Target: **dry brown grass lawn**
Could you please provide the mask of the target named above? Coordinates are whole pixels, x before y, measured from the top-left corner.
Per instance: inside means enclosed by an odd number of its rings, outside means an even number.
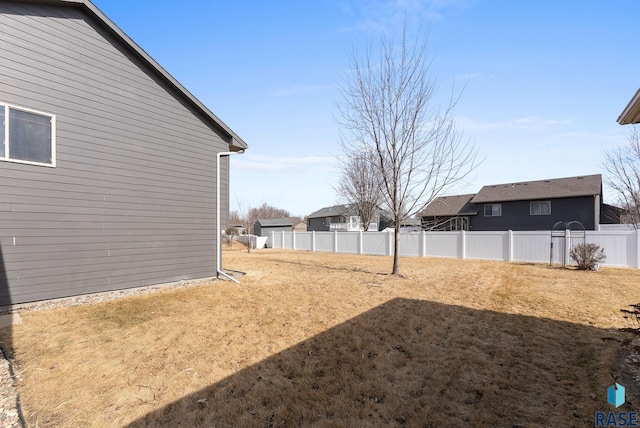
[[[624,338],[616,329],[625,325],[619,309],[639,301],[640,270],[606,268],[597,273],[547,268],[543,265],[419,258],[402,259],[403,278],[388,276],[391,258],[269,250],[246,252],[236,246],[224,254],[224,267],[245,272],[241,285],[226,281],[87,306],[23,313],[24,323],[13,328],[14,365],[21,376],[19,387],[25,417],[30,427],[193,426],[463,426],[481,427],[488,426],[593,426],[594,411],[607,410],[606,387],[612,383],[611,372],[617,373],[620,344],[602,337]]]

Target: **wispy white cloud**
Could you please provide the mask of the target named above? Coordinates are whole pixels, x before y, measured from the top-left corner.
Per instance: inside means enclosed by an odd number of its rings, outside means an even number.
[[[335,165],[336,159],[331,157],[319,156],[285,157],[258,155],[252,156],[246,155],[233,160],[233,168],[239,170],[246,170],[272,172],[287,171],[316,170],[329,170]]]
[[[399,26],[405,23],[419,23],[425,21],[440,21],[445,19],[445,12],[449,9],[466,7],[475,0],[380,0],[376,1],[368,0],[363,0],[357,4],[357,9],[351,8],[349,12],[360,16],[349,30],[370,33],[380,33]]]
[[[296,95],[304,93],[324,91],[331,88],[330,86],[324,85],[299,85],[297,86],[283,87],[279,87],[272,91],[272,95],[278,97],[283,97]]]
[[[505,130],[534,130],[536,131],[554,129],[572,122],[571,118],[558,120],[552,119],[545,119],[534,116],[529,116],[498,122],[479,121],[465,116],[458,116],[456,119],[458,125],[466,131],[482,131]]]
[[[458,81],[462,81],[464,82],[472,80],[482,79],[487,80],[493,79],[497,76],[494,74],[488,74],[477,72],[471,72],[462,74],[458,75],[455,75],[454,79]]]

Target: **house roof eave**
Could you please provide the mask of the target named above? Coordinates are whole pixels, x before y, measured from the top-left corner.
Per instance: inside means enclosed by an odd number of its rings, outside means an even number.
[[[513,197],[509,198],[492,198],[480,199],[482,198],[474,199],[472,202],[476,204],[497,203],[505,202],[522,201],[529,201],[548,200],[561,199],[578,198],[599,195],[599,193],[585,193],[583,194],[574,194],[563,196],[547,196],[525,197],[517,198]]]
[[[167,83],[189,104],[202,114],[213,126],[221,131],[227,136],[227,142],[231,151],[239,151],[249,148],[247,144],[221,120],[212,112],[137,44],[121,29],[96,6],[89,0],[13,0],[19,1],[44,4],[57,5],[82,8],[90,15],[104,28],[118,39],[133,53],[145,63],[163,79]]]
[[[350,215],[350,213],[354,211],[354,206],[350,204],[345,204],[341,205],[336,205],[322,208],[306,216],[307,219],[318,218],[332,217]]]
[[[560,178],[483,186],[475,197],[470,202],[479,204],[518,201],[525,201],[549,199],[572,198],[598,195],[602,195],[602,178],[600,174]]]
[[[640,88],[638,90],[618,118],[617,121],[620,125],[635,124],[640,123]]]

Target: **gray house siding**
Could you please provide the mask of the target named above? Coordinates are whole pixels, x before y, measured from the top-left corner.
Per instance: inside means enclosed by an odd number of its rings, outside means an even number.
[[[262,227],[258,225],[256,225],[255,230],[255,234],[258,236],[265,237],[269,237],[272,231],[278,233],[284,231],[289,232],[293,231],[291,226],[264,226]]]
[[[154,71],[135,56],[110,33],[79,8],[12,2],[0,2],[0,102],[42,111],[56,116],[57,167],[53,168],[0,161],[0,247],[7,286],[0,285],[0,304],[18,303],[188,279],[214,276],[216,272],[216,152],[229,150],[228,136],[205,120]],[[228,162],[221,173],[223,225],[228,211]]]
[[[307,221],[307,231],[329,231],[330,229],[330,225],[326,222],[326,218],[322,217],[324,218],[308,218]]]
[[[563,221],[567,222],[576,220],[582,223],[587,230],[595,230],[595,200],[594,196],[558,199],[545,199],[551,201],[551,215],[530,215],[530,201],[514,201],[502,202],[502,216],[488,217],[484,215],[484,204],[475,204],[478,214],[470,218],[471,230],[481,231],[518,230],[522,231],[533,230],[550,230],[557,221]]]

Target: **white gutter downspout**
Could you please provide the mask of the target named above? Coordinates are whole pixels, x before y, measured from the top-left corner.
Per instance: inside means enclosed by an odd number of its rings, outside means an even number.
[[[216,230],[218,234],[217,239],[217,273],[218,279],[221,275],[239,284],[240,282],[222,271],[222,236],[220,228],[221,228],[220,203],[220,169],[221,157],[244,153],[244,149],[239,152],[221,152],[217,153],[217,161],[216,168],[217,166],[216,197]]]

